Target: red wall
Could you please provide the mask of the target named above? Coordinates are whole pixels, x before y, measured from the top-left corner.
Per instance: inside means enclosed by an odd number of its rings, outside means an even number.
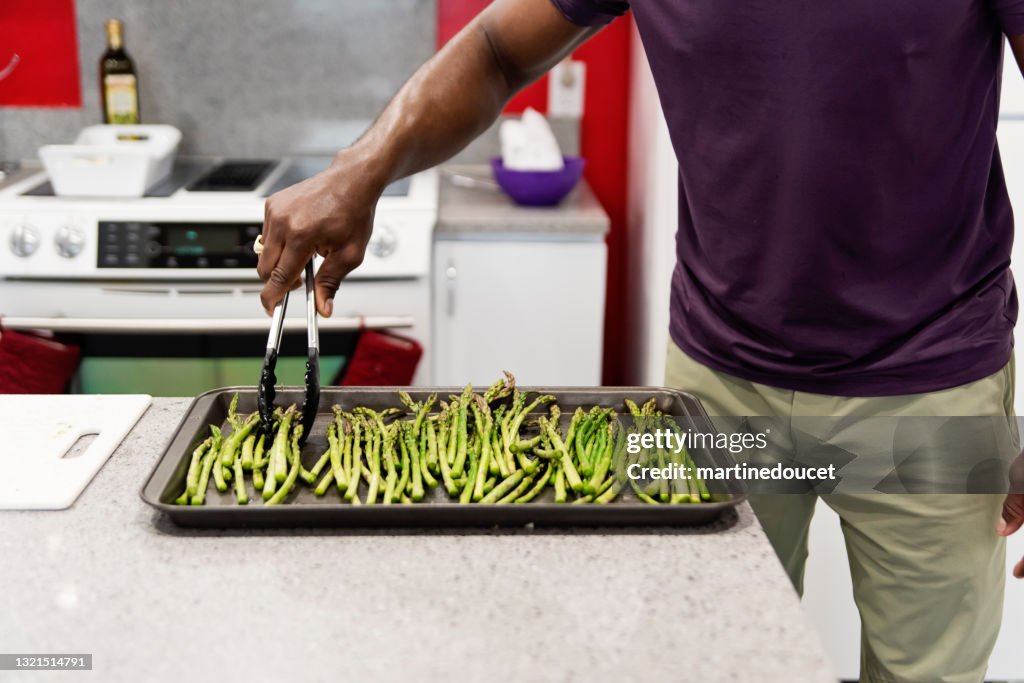
[[[6,69],[16,54],[18,61],[7,77],[0,80],[0,106],[80,107],[81,102],[74,0],[0,0],[0,72]]]
[[[581,153],[587,160],[585,176],[611,219],[611,229],[607,239],[609,255],[608,267],[603,380],[605,384],[625,384],[625,355],[628,351],[625,308],[626,248],[626,187],[630,38],[630,23],[628,18],[615,21],[576,51],[575,58],[587,63],[587,78],[581,134]],[[488,4],[490,0],[438,0],[438,47],[442,45]],[[545,77],[515,97],[506,110],[515,114],[530,105],[543,112],[547,107],[547,83]]]

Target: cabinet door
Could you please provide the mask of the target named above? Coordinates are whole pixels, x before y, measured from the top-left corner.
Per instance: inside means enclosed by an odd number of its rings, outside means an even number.
[[[474,385],[490,385],[504,369],[514,373],[522,385],[600,385],[605,291],[606,249],[604,242],[452,241],[435,243],[433,300],[434,318],[434,382],[441,385],[460,385],[470,380]]]

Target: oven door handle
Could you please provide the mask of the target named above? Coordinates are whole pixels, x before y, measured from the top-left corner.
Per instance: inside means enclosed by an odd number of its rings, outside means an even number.
[[[98,334],[196,334],[265,333],[269,322],[263,318],[79,318],[4,316],[0,322],[3,328],[14,330],[34,330],[58,333]],[[362,329],[412,328],[415,319],[411,316],[338,316],[319,320],[320,331],[350,331]],[[305,318],[284,320],[284,332],[306,332]]]

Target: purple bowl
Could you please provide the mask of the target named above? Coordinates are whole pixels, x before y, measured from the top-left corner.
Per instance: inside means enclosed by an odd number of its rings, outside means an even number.
[[[554,206],[567,196],[581,178],[585,163],[584,159],[574,156],[564,156],[564,168],[553,171],[523,171],[506,169],[500,157],[491,158],[491,164],[495,180],[504,192],[519,205],[528,206]]]

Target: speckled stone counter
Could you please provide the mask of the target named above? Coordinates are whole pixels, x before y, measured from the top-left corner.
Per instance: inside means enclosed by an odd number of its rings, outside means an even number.
[[[609,229],[609,218],[584,180],[556,207],[519,207],[495,186],[491,187],[491,171],[487,165],[449,165],[442,167],[439,195],[439,212],[435,235],[441,239],[453,239],[466,236],[481,237],[490,234],[540,234],[549,238],[602,239]],[[485,186],[471,187],[459,186],[452,181],[452,175],[481,180]]]
[[[0,512],[0,650],[11,653],[94,653],[93,672],[0,672],[0,680],[58,681],[418,681],[560,682],[565,681],[776,681],[790,683],[833,681],[821,646],[748,506],[715,527],[621,531],[403,532],[325,530],[209,531],[178,529],[140,501],[139,489],[188,404],[185,399],[155,399],[151,408],[71,509],[57,512]]]

